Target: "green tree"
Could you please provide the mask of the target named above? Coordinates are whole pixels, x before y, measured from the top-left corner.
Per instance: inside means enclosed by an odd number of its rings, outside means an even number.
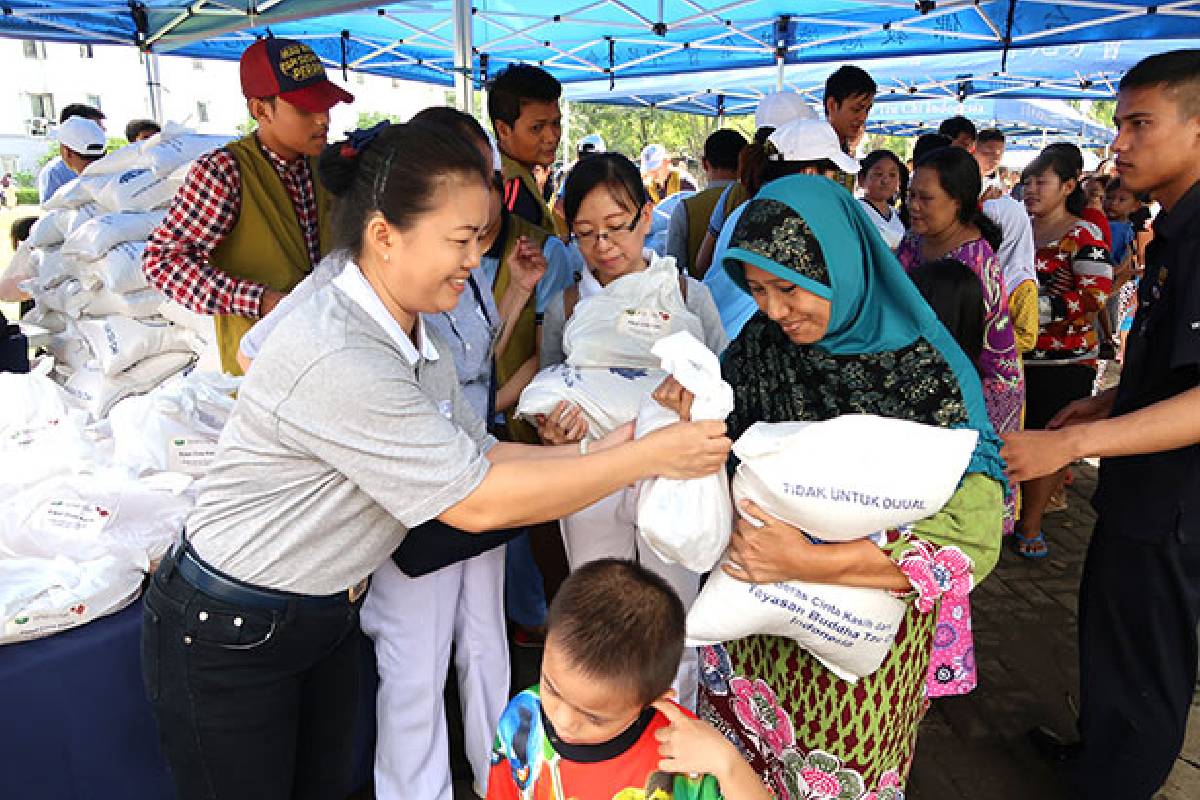
[[[399,123],[404,121],[398,116],[376,111],[370,112],[359,112],[356,123],[356,129],[364,129],[372,127],[382,121],[387,121],[395,123]]]
[[[668,111],[654,108],[643,108],[586,103],[572,103],[570,107],[570,139],[567,149],[568,153],[573,152],[575,143],[586,134],[597,133],[604,139],[608,150],[620,152],[635,160],[647,144],[660,143],[674,156],[686,158],[694,164],[698,164],[702,155],[705,139],[718,128],[716,117]],[[725,118],[725,126],[741,131],[748,138],[753,135],[753,119],[749,116]]]

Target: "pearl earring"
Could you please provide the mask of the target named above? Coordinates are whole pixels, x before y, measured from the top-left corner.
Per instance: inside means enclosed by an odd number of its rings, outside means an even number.
[[[385,253],[383,257],[383,259],[386,263],[390,263],[390,255],[389,253]]]

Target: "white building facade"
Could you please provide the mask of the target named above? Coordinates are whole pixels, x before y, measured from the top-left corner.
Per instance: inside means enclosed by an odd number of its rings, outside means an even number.
[[[106,116],[105,126],[111,138],[122,138],[128,120],[153,117],[144,56],[134,48],[108,45],[82,45],[15,39],[0,39],[0,73],[16,78],[0,89],[0,172],[36,171],[39,160],[53,143],[53,131],[63,107],[76,102],[99,107]],[[163,121],[175,121],[203,133],[234,135],[250,121],[240,89],[238,63],[169,56],[157,56]],[[332,112],[331,137],[354,127],[361,113],[390,115],[404,120],[424,107],[445,102],[445,88],[352,72],[344,82],[341,71],[329,69],[329,77],[357,97],[351,106],[339,105]]]

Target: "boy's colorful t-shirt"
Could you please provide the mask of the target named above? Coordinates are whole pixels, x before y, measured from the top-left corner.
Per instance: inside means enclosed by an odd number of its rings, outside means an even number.
[[[560,740],[542,711],[538,687],[519,693],[507,706],[500,720],[493,749],[487,796],[488,800],[720,800],[719,786],[712,776],[692,777],[658,771],[658,743],[654,733],[670,723],[656,709],[648,708],[628,730],[608,742],[595,745],[572,745]]]

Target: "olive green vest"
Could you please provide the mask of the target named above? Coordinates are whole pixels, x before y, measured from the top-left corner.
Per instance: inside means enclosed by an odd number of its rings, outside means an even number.
[[[708,229],[712,213],[721,195],[725,190],[726,186],[711,187],[683,200],[688,222],[687,265],[688,273],[698,280],[703,280],[704,275],[697,269],[697,257]]]
[[[517,178],[524,186],[538,201],[541,208],[541,219],[538,227],[562,237],[567,234],[565,222],[560,219],[543,200],[541,192],[530,170],[520,163],[506,155],[501,154],[502,174],[506,182]]]
[[[305,238],[292,201],[274,167],[261,150],[255,136],[251,134],[225,146],[237,161],[241,184],[241,202],[237,220],[232,230],[214,250],[210,260],[212,266],[234,277],[258,283],[276,291],[289,292],[313,269]],[[257,320],[235,315],[216,315],[215,324],[222,369],[234,375],[242,374],[236,356],[241,338]],[[317,213],[319,251],[322,257],[329,249],[330,229],[329,215],[330,196],[318,180],[316,158],[308,161],[313,176]]]
[[[495,360],[496,387],[504,385],[536,351],[536,291],[529,299],[516,320],[506,348]],[[498,305],[508,288],[511,278],[508,266],[508,260],[522,236],[527,237],[540,251],[551,234],[515,214],[508,213],[507,218],[506,235],[499,266],[492,290]],[[515,416],[515,409],[506,413],[506,424],[511,441],[538,444],[540,440],[534,428]]]
[[[660,194],[659,187],[655,181],[651,180],[645,184],[646,189],[651,201],[656,204],[666,197],[681,191],[681,173],[673,168],[669,173],[664,187]]]

